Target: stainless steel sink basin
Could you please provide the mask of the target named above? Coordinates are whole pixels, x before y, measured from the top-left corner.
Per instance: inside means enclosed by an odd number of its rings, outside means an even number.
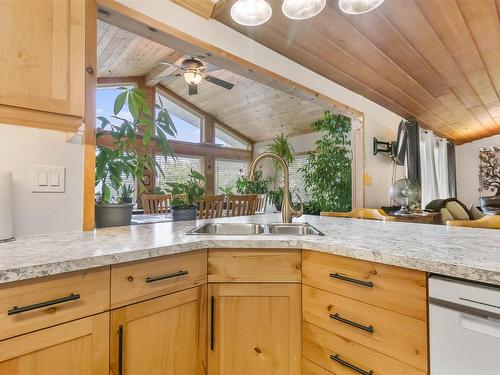
[[[264,225],[251,223],[209,223],[197,228],[195,228],[189,231],[188,234],[223,235],[255,235],[264,233]]]
[[[320,235],[320,236],[324,235],[323,233],[311,225],[306,223],[279,223],[275,224],[268,224],[269,233],[277,235]]]
[[[307,223],[279,223],[267,224],[245,223],[208,223],[196,228],[191,229],[187,234],[209,235],[318,235],[322,236],[324,234],[309,224]]]

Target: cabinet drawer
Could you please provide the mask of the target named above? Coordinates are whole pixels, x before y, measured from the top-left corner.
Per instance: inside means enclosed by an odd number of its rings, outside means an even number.
[[[324,369],[312,362],[304,358],[302,360],[302,375],[336,375]]]
[[[208,251],[208,282],[301,282],[301,254],[300,250],[267,249],[217,249]]]
[[[206,284],[207,279],[207,254],[206,250],[199,251],[175,255],[166,256],[122,264],[113,265],[111,268],[111,307],[114,308],[137,302],[184,289],[199,285]]]
[[[0,340],[51,326],[93,314],[109,310],[109,267],[88,270],[75,272],[0,285]]]
[[[417,319],[327,292],[304,285],[302,290],[303,302],[303,319],[308,322],[353,341],[423,370],[427,369],[427,330],[425,322]]]
[[[427,298],[427,280],[425,272],[418,271],[366,261],[311,251],[303,251],[303,271],[302,278],[304,284],[328,291],[413,317],[422,320],[426,320]]]
[[[336,374],[353,374],[373,371],[373,374],[380,375],[394,375],[398,374],[411,375],[425,375],[427,370],[420,370],[355,342],[305,322],[303,324],[303,357]],[[361,371],[349,370],[349,366],[353,366]]]

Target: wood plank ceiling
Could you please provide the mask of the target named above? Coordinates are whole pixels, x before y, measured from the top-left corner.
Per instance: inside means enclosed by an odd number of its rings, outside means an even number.
[[[361,15],[347,15],[340,11],[337,0],[329,0],[323,12],[311,19],[300,21],[288,20],[281,12],[281,0],[269,0],[273,10],[272,19],[265,24],[255,27],[244,27],[233,22],[229,15],[230,8],[235,0],[228,0],[219,6],[214,17],[221,22],[308,68],[344,86],[408,119],[415,118],[425,127],[432,129],[438,134],[460,143],[500,133],[500,29],[499,16],[500,0],[410,0],[386,0],[377,10]]]
[[[135,77],[144,76],[151,85],[158,83],[170,90],[226,125],[256,142],[270,139],[282,132],[286,134],[297,134],[310,132],[310,123],[321,117],[326,108],[239,75],[222,69],[211,72],[210,75],[223,79],[234,84],[232,89],[228,90],[205,81],[200,84],[197,95],[188,96],[187,85],[183,77],[173,77],[160,81],[155,77],[178,72],[157,62],[164,60],[180,63],[182,54],[166,47],[102,21],[98,21],[98,77]],[[177,113],[182,119],[186,113]]]

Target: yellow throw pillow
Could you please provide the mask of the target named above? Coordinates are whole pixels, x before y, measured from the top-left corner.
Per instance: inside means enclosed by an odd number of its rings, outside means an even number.
[[[446,204],[446,208],[454,219],[455,220],[470,220],[470,218],[467,212],[460,204],[455,201],[451,201]]]

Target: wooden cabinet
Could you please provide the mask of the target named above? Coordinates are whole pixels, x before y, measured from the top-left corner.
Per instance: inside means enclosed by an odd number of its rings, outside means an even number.
[[[214,284],[209,286],[209,334],[208,375],[253,375],[258,374],[291,375],[300,374],[301,362],[301,321],[300,284]]]
[[[109,312],[93,316],[15,337],[0,342],[0,375],[109,375],[109,369],[108,355],[109,351]]]
[[[63,130],[75,130],[81,125],[84,112],[85,76],[85,0],[35,0],[27,1],[5,0],[0,2],[0,123],[9,123]]]
[[[128,306],[112,311],[111,316],[111,375],[161,375],[165,374],[174,375],[206,375],[206,351],[207,287],[204,285]]]

